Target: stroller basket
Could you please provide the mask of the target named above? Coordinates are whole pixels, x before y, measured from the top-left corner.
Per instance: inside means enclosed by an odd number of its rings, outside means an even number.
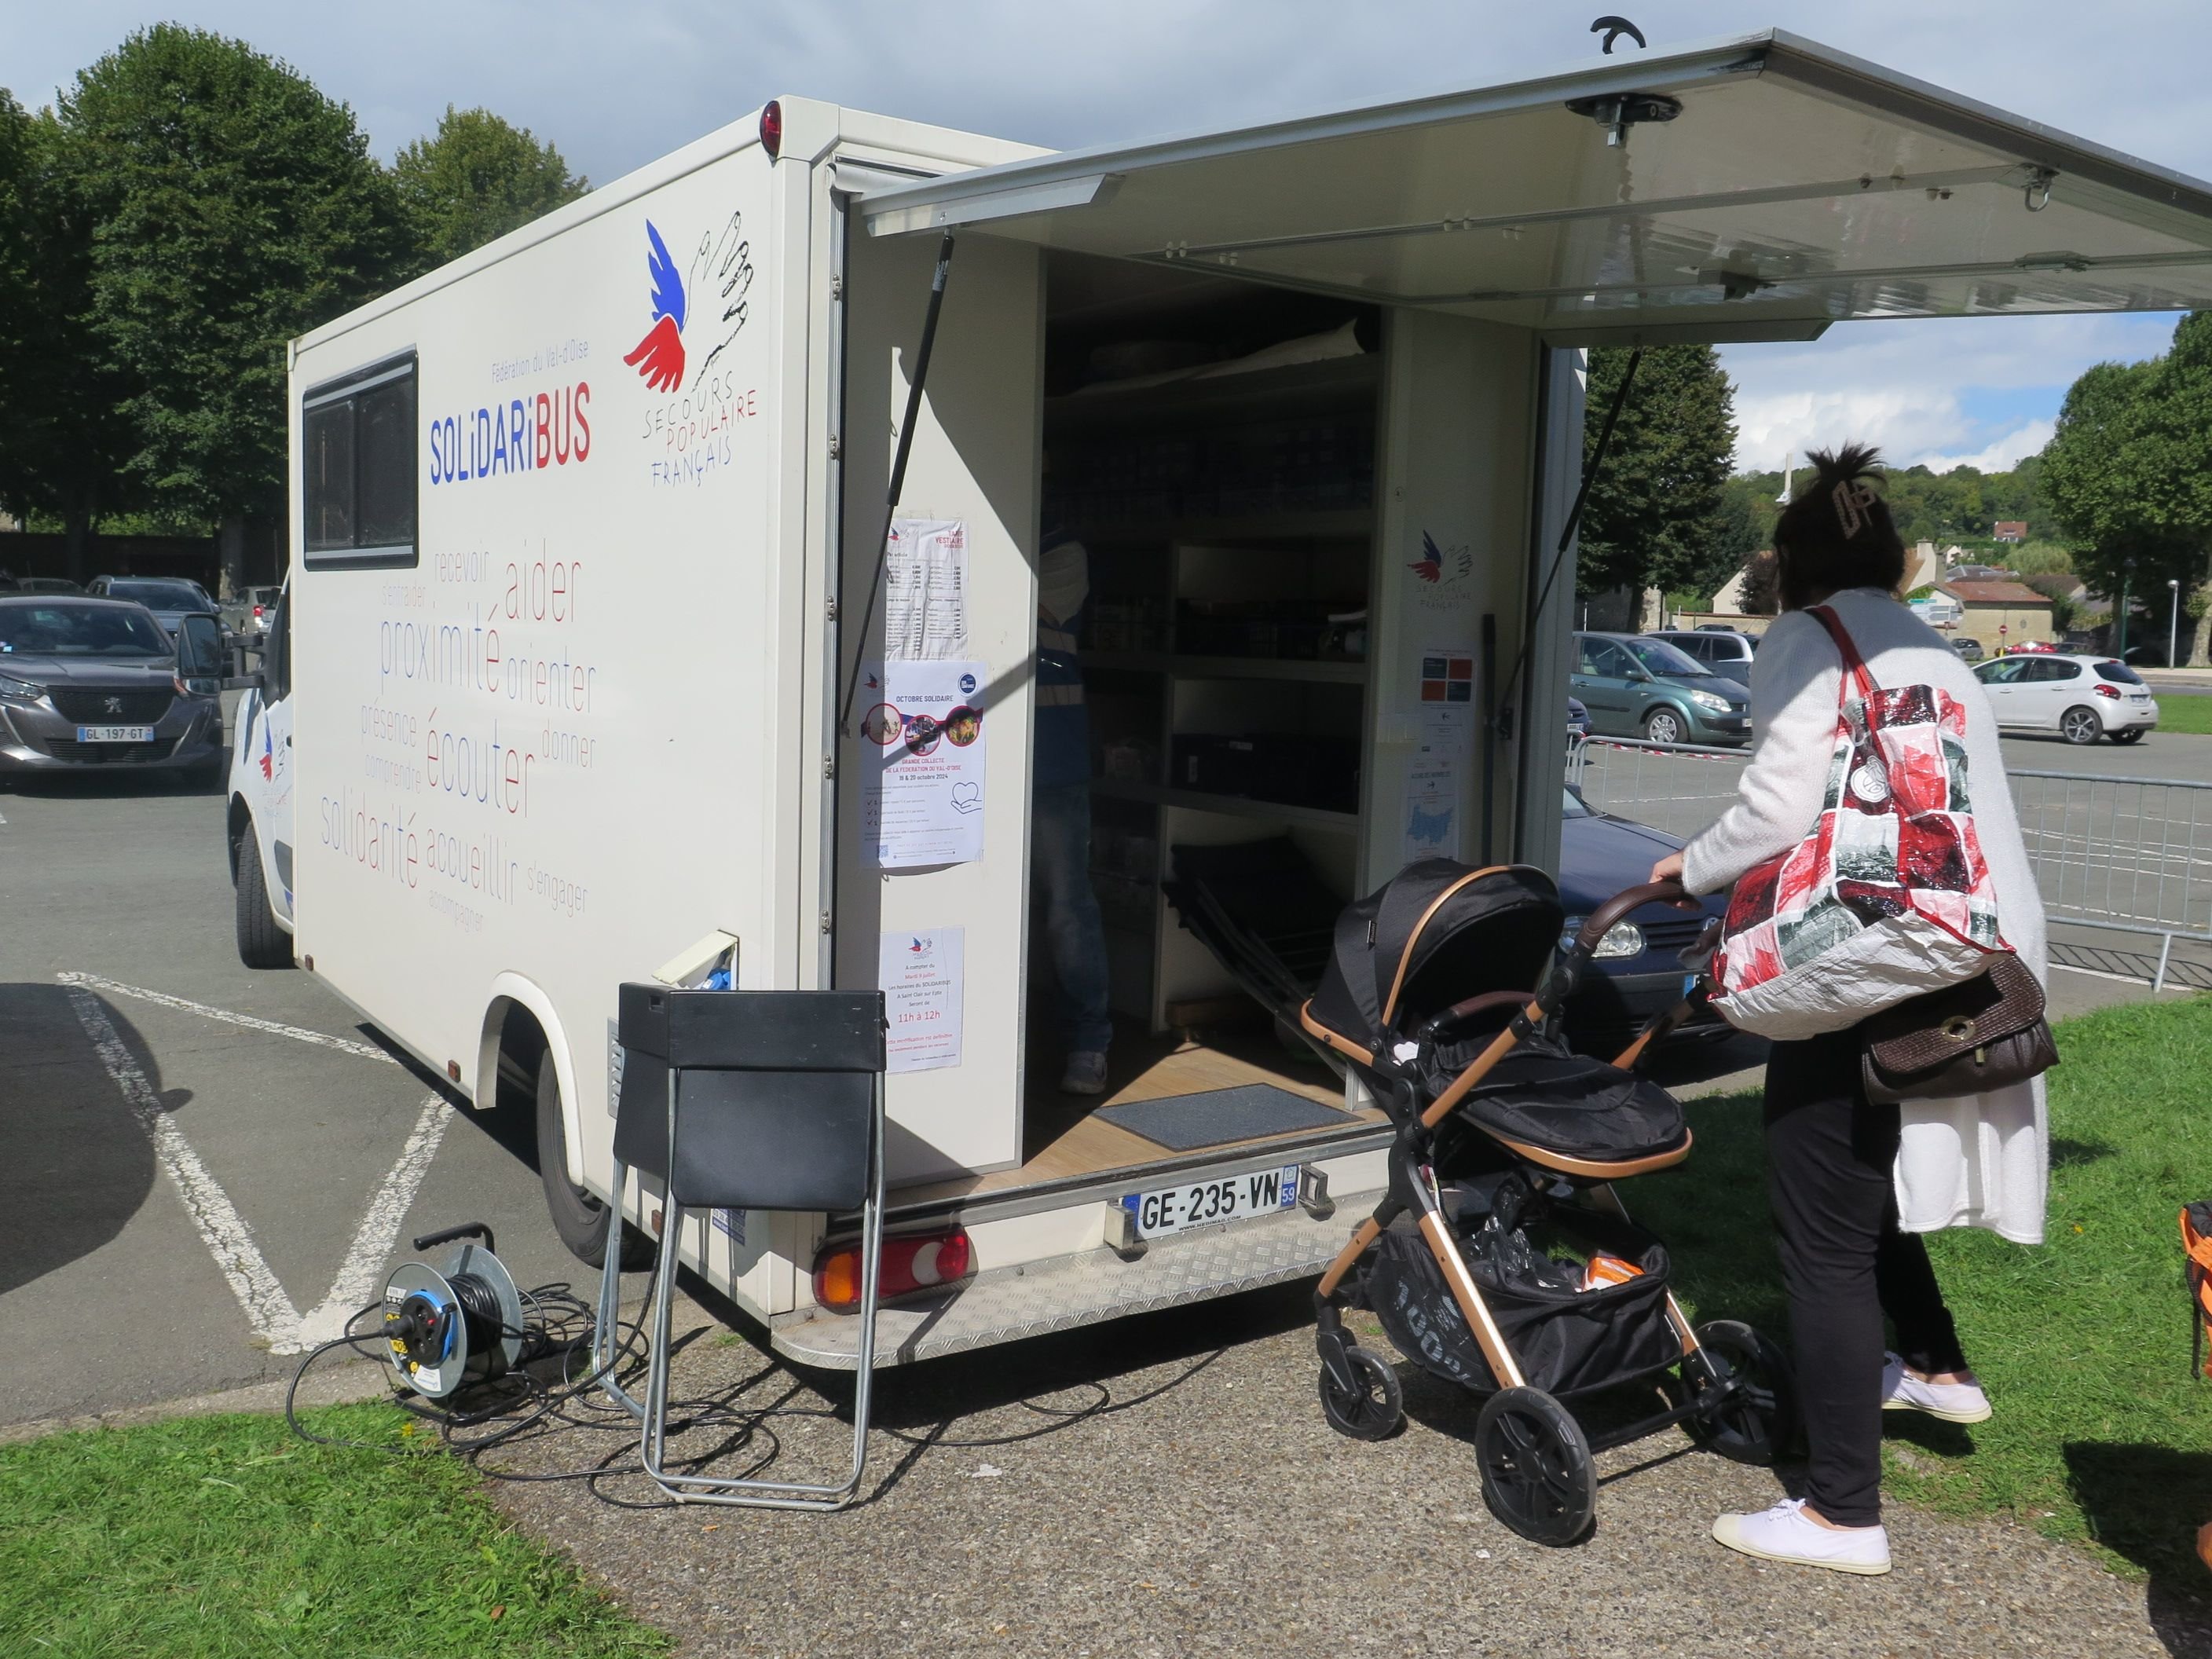
[[[1665,1370],[1682,1360],[1683,1345],[1668,1316],[1668,1261],[1656,1237],[1614,1216],[1563,1205],[1547,1211],[1542,1227],[1589,1249],[1618,1255],[1644,1268],[1642,1276],[1591,1291],[1559,1290],[1524,1279],[1507,1283],[1465,1242],[1473,1230],[1462,1228],[1462,1249],[1490,1312],[1523,1370],[1528,1385],[1560,1397],[1614,1387]],[[1473,1391],[1492,1394],[1499,1385],[1449,1291],[1435,1258],[1417,1232],[1401,1224],[1383,1232],[1364,1275],[1364,1297],[1395,1347],[1432,1374]]]

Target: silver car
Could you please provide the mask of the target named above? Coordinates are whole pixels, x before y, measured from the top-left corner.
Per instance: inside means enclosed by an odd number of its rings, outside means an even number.
[[[0,593],[0,776],[82,770],[220,769],[223,758],[221,643],[211,617],[183,618],[174,641],[144,606],[115,599]]]
[[[220,629],[228,632],[228,624],[222,621],[218,605],[198,583],[187,578],[112,576],[96,576],[87,590],[88,595],[137,603],[151,611],[165,631],[175,638],[184,616],[205,615],[216,619]]]

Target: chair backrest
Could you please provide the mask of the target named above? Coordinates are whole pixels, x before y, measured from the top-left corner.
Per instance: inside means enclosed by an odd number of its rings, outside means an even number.
[[[656,985],[625,984],[620,988],[618,1033],[625,1059],[615,1140],[617,1156],[634,1167],[667,1178],[672,1200],[680,1206],[836,1212],[857,1209],[871,1190],[869,1161],[878,1077],[886,1064],[881,991],[689,992]],[[672,1066],[677,1073],[673,1170],[668,1164],[667,1075]]]

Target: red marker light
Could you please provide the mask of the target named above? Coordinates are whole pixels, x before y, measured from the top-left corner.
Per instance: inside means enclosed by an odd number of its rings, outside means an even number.
[[[783,118],[779,100],[771,100],[764,106],[760,117],[759,131],[762,145],[772,161],[779,158],[783,134]]]
[[[889,1237],[883,1240],[879,1296],[885,1302],[942,1285],[954,1284],[968,1277],[974,1265],[972,1243],[963,1228],[950,1231]],[[812,1269],[815,1298],[821,1306],[835,1312],[848,1312],[858,1308],[860,1297],[860,1251],[857,1241],[848,1240],[823,1249]]]

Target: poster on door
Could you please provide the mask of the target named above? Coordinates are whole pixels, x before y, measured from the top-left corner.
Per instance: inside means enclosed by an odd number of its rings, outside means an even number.
[[[886,651],[892,659],[941,660],[964,658],[968,653],[968,547],[963,524],[958,520],[896,518],[891,525],[885,557]]]
[[[1454,756],[1424,748],[1416,754],[1407,773],[1404,793],[1402,858],[1406,864],[1432,857],[1457,858],[1460,848],[1459,764]]]
[[[961,1060],[964,980],[964,928],[951,927],[924,931],[903,931],[880,934],[878,982],[885,1001],[887,1071],[895,1073],[958,1066]]]
[[[1419,656],[1415,699],[1421,744],[1437,753],[1454,756],[1471,750],[1474,732],[1475,648],[1467,645],[1430,645]]]
[[[981,703],[984,665],[969,660],[890,661],[865,670],[861,695],[861,834],[868,855],[877,867],[889,869],[943,866],[978,860],[983,852],[987,724]]]

